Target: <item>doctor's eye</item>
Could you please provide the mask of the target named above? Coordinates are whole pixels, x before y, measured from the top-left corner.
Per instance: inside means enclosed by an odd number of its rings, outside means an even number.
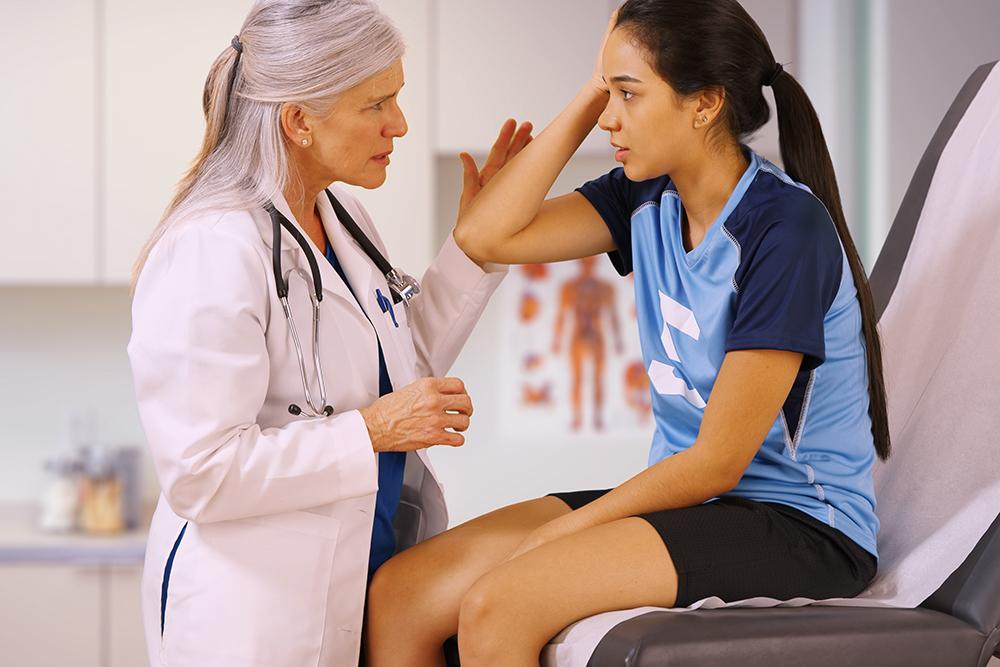
[[[376,111],[382,111],[384,107],[384,103],[383,102],[379,102],[370,108]]]

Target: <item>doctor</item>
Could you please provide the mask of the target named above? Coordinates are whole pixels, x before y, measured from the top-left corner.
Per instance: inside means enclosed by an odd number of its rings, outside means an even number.
[[[408,129],[396,99],[403,85],[403,43],[397,30],[370,0],[286,1],[257,1],[239,33],[215,61],[204,88],[206,131],[204,145],[136,265],[130,355],[139,410],[162,490],[150,530],[142,587],[146,640],[151,665],[357,665],[367,580],[395,552],[447,528],[443,493],[425,452],[432,445],[461,446],[473,407],[460,379],[444,378],[505,270],[472,262],[449,237],[419,286],[401,272],[389,274],[376,228],[359,201],[333,182],[376,188],[384,182],[394,142]],[[528,125],[516,133],[509,125],[479,178],[466,179],[463,206],[498,168],[530,139]]]

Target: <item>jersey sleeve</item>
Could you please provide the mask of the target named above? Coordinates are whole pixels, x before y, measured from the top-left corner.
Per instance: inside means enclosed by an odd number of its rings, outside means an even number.
[[[608,252],[610,260],[620,275],[625,276],[632,272],[631,214],[633,210],[633,182],[626,177],[623,170],[620,166],[608,173],[586,183],[577,189],[591,204],[599,214],[608,228],[618,249]]]
[[[804,356],[802,370],[813,370],[825,361],[824,318],[834,300],[842,278],[844,257],[836,230],[821,205],[791,216],[786,216],[769,225],[761,237],[742,250],[743,255],[733,280],[737,290],[733,325],[726,342],[726,351],[745,349],[774,349],[801,352]]]

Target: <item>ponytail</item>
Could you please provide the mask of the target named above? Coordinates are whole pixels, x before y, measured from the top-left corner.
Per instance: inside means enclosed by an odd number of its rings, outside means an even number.
[[[871,418],[875,449],[881,460],[889,458],[891,448],[888,422],[880,336],[877,329],[877,317],[871,290],[864,268],[846,222],[831,157],[816,113],[807,95],[798,82],[786,72],[778,74],[772,84],[778,121],[780,149],[785,172],[794,180],[807,185],[826,207],[835,225],[846,254],[856,289],[862,316],[862,328],[865,340],[869,390],[869,414]]]
[[[226,119],[229,114],[229,107],[236,103],[234,92],[236,86],[241,53],[228,46],[216,59],[211,67],[203,89],[202,106],[206,124],[201,147],[190,166],[177,185],[174,196],[166,209],[167,213],[140,252],[133,266],[131,274],[131,289],[134,291],[138,277],[153,247],[166,230],[166,222],[169,212],[176,210],[189,198],[205,168],[205,163],[221,144],[226,130]]]

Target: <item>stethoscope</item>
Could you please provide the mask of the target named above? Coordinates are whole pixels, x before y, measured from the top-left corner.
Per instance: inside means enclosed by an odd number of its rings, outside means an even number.
[[[320,304],[323,298],[321,276],[318,263],[305,237],[288,219],[269,202],[265,207],[271,217],[273,238],[272,249],[272,263],[276,290],[290,331],[299,365],[300,375],[307,406],[305,410],[295,403],[289,404],[288,411],[297,416],[304,413],[309,417],[331,416],[334,408],[327,403],[327,393],[322,371],[319,342]],[[281,232],[282,226],[290,233],[303,251],[309,265],[313,289],[309,292],[312,305],[313,365],[319,389],[319,401],[315,400],[307,378],[305,360],[298,334],[288,302],[288,284],[281,269]],[[330,191],[326,190],[326,194],[340,222],[385,276],[394,304],[403,303],[406,308],[412,299],[420,293],[420,286],[417,280],[398,269],[393,268],[357,225],[351,216]],[[393,306],[379,293],[379,305],[384,313]],[[305,282],[310,278],[300,266],[291,271],[298,274]]]

